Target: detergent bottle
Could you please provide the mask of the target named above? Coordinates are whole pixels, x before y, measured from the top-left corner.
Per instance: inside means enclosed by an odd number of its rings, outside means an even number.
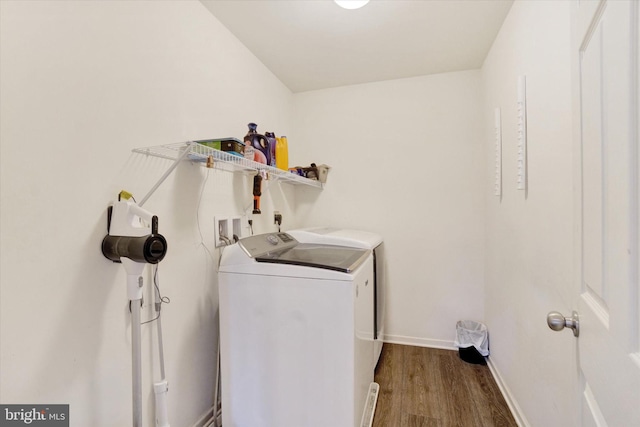
[[[269,165],[271,156],[268,140],[265,136],[257,133],[257,124],[253,123],[249,123],[248,126],[249,130],[244,139],[245,146],[254,148],[255,149],[253,161],[264,164]]]
[[[288,142],[286,136],[282,136],[276,139],[275,157],[276,161],[276,168],[284,170],[288,170]]]
[[[275,134],[272,132],[265,132],[265,136],[267,140],[268,144],[269,152],[269,166],[276,167],[276,153],[275,153],[277,141]]]

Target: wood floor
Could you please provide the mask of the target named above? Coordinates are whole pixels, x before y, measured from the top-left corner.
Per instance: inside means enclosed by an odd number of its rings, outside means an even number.
[[[374,379],[380,386],[373,427],[434,427],[517,426],[515,421],[504,399],[487,366],[466,363],[459,358],[457,351],[399,345],[385,343]]]

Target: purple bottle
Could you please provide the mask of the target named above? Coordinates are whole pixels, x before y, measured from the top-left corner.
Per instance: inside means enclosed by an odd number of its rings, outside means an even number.
[[[273,167],[276,167],[276,159],[275,150],[277,142],[275,135],[275,133],[271,132],[265,132],[265,136],[268,142],[270,155],[268,158],[269,158],[269,162],[268,164]]]

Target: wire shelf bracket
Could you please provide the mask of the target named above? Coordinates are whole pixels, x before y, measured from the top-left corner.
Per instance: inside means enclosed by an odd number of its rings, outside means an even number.
[[[285,183],[296,185],[303,185],[323,189],[323,183],[300,176],[293,173],[247,159],[191,141],[139,148],[131,150],[136,153],[162,158],[174,161],[168,170],[164,173],[140,202],[139,206],[143,205],[157,189],[171,174],[182,161],[187,160],[207,166],[240,173],[253,173],[263,171],[267,173],[270,179],[275,179]]]

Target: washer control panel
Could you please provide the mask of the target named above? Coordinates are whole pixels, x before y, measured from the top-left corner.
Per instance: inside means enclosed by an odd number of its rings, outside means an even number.
[[[270,233],[251,236],[239,240],[238,243],[248,256],[255,258],[274,252],[279,252],[293,247],[297,245],[298,241],[290,235],[282,232]]]

